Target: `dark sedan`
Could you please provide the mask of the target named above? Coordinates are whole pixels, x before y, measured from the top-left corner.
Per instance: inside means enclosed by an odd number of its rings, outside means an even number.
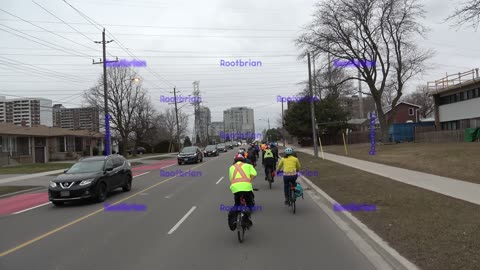
[[[49,200],[55,205],[62,205],[64,202],[84,199],[91,199],[97,202],[104,202],[109,192],[121,187],[126,192],[131,190],[132,186],[132,176],[131,165],[122,155],[113,155],[105,157],[93,157],[85,158],[76,163],[62,174],[54,178],[50,183],[48,190]]]
[[[218,156],[219,154],[219,152],[216,146],[217,145],[208,145],[205,149],[205,156]]]
[[[226,146],[230,149],[234,149],[234,147],[232,143],[233,142],[230,142],[226,143]]]
[[[184,147],[180,152],[177,157],[178,164],[180,165],[184,163],[198,163],[203,161],[203,154],[199,147],[195,146],[191,146],[187,147]]]
[[[217,144],[217,147],[218,151],[227,152],[227,150],[228,152],[227,147],[225,143],[219,143],[221,144]]]

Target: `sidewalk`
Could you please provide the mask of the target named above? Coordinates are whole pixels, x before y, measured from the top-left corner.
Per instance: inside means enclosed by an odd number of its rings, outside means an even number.
[[[28,174],[20,175],[12,177],[8,177],[12,175],[3,175],[7,177],[3,177],[0,174],[0,184],[3,184],[16,181],[34,178],[50,175],[55,174],[63,173],[64,169],[60,169],[62,170],[57,170],[38,173],[32,174]],[[167,153],[169,154],[164,154],[152,156],[143,157],[134,159],[129,159],[130,162],[151,158],[165,156],[173,156],[177,154],[175,153]]]
[[[455,198],[470,202],[475,204],[480,205],[480,185],[451,178],[444,177],[425,173],[381,164],[357,159],[336,155],[324,152],[325,159],[368,172],[375,174],[404,183],[432,191]],[[313,149],[296,147],[297,151],[313,155]],[[319,157],[321,158],[321,153],[319,153]]]

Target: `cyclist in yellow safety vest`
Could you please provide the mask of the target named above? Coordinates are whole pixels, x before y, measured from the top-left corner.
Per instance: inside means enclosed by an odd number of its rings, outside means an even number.
[[[279,171],[283,168],[284,174],[283,172],[284,187],[285,205],[288,205],[288,195],[290,183],[296,186],[296,181],[298,176],[297,173],[301,167],[299,160],[294,156],[294,152],[292,148],[288,147],[284,150],[285,153],[285,157],[281,159],[278,165],[277,170],[277,175],[279,175]]]
[[[237,154],[234,159],[235,162],[229,169],[230,190],[234,195],[235,206],[241,206],[241,202],[240,199],[243,194],[247,206],[251,208],[255,205],[254,200],[252,181],[257,175],[255,168],[250,164],[244,163],[245,159],[243,155]],[[250,226],[253,225],[249,220]],[[249,213],[246,215],[249,217]]]
[[[267,180],[267,176],[269,172],[272,173],[275,171],[275,158],[273,153],[271,149],[270,150],[268,145],[267,144],[267,149],[263,152],[262,157],[262,163],[264,167],[265,171],[265,180]],[[272,174],[272,181],[273,179],[274,178]]]

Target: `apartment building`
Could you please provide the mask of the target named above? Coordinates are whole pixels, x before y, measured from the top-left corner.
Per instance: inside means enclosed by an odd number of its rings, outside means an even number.
[[[55,104],[53,107],[53,126],[58,127],[70,129],[82,129],[94,131],[99,132],[100,121],[99,114],[99,109],[94,107],[74,108],[66,108],[60,104]]]
[[[233,107],[224,111],[224,117],[225,133],[234,133],[238,132],[254,134],[255,133],[254,116],[254,110],[250,108],[246,107]]]
[[[5,96],[0,96],[0,123],[12,123],[16,125],[20,125],[32,127],[38,125],[53,126],[52,111],[52,100],[41,98],[30,98],[10,99],[6,99]]]

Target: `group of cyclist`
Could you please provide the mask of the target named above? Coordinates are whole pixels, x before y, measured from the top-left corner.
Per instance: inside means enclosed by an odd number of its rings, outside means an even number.
[[[257,172],[255,168],[261,151],[262,153],[262,164],[265,170],[265,180],[268,180],[267,174],[272,172],[272,181],[273,181],[276,169],[278,175],[283,168],[284,191],[285,201],[285,205],[288,205],[289,199],[289,187],[291,182],[295,187],[297,178],[297,173],[301,167],[300,163],[292,148],[287,147],[284,151],[285,157],[279,158],[278,149],[274,143],[263,143],[259,146],[258,143],[252,143],[248,149],[240,148],[234,158],[234,162],[229,171],[230,187],[231,191],[234,195],[235,206],[240,206],[242,195],[245,199],[246,205],[250,208],[255,206],[252,181],[257,176]],[[235,217],[236,211],[229,212],[229,221],[230,229],[234,231],[235,227],[232,221]],[[250,218],[248,218],[248,227],[253,225]],[[248,212],[247,217],[251,217]],[[278,159],[280,161],[277,166]]]

